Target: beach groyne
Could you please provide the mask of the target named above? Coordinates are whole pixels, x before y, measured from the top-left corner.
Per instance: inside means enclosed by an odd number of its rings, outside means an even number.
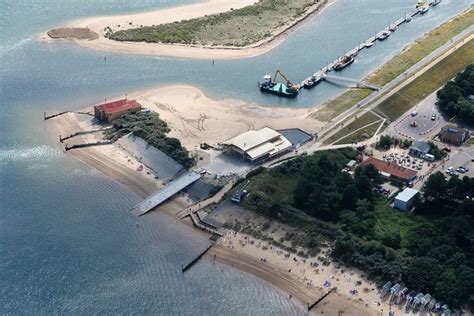
[[[108,145],[113,144],[113,141],[98,141],[94,143],[88,143],[71,145],[71,146],[66,145],[64,149],[67,151],[74,149],[92,147],[97,146]]]
[[[52,118],[56,117],[69,113],[83,114],[84,115],[95,116],[91,113],[89,112],[75,111],[71,111],[67,110],[65,111],[59,112],[51,115],[47,115],[45,111],[43,114],[43,116],[44,120],[48,120]]]
[[[215,244],[216,243],[213,243],[210,245],[203,251],[199,254],[187,264],[183,265],[182,266],[182,272],[184,273],[188,270],[202,258]]]
[[[309,303],[308,306],[308,313],[312,309],[317,305],[329,295],[333,292],[337,290],[337,287],[334,287],[331,289],[317,300],[313,303],[310,305]]]

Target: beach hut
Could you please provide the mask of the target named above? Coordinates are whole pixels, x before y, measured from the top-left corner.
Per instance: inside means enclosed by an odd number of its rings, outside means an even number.
[[[421,300],[421,311],[425,310],[425,309],[430,301],[431,301],[431,296],[430,294],[426,294]]]
[[[401,288],[400,284],[396,283],[398,284],[395,284],[395,285],[391,287],[390,292],[390,302],[391,302],[396,299],[397,296]]]
[[[431,298],[430,302],[428,304],[427,309],[428,311],[432,311],[436,303],[436,299],[435,298]]]
[[[403,289],[399,291],[396,303],[398,305],[400,304],[405,300],[408,293],[408,289],[409,288],[405,287]]]
[[[416,295],[416,292],[412,290],[413,291],[410,291],[406,298],[407,300],[406,299],[405,309],[405,313],[408,313],[410,310],[412,303],[413,302]]]
[[[383,287],[381,292],[380,297],[383,298],[389,291],[392,285],[392,284],[389,280]]]
[[[420,307],[421,301],[424,296],[424,294],[422,293],[418,293],[414,298],[411,304],[411,307],[414,313],[416,313],[419,307]]]

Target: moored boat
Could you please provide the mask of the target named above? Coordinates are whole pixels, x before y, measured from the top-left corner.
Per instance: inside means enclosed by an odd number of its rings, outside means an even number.
[[[387,38],[391,35],[391,32],[389,30],[385,30],[378,36],[378,40],[382,40],[381,41],[386,39]]]
[[[416,6],[416,8],[419,8],[425,5],[426,4],[426,0],[418,0]]]
[[[346,55],[341,58],[333,67],[335,71],[339,71],[346,67],[355,61],[355,56],[352,54],[348,55]]]
[[[428,12],[429,10],[429,5],[426,5],[422,7],[420,11],[421,14],[424,14]]]
[[[372,42],[367,42],[365,43],[365,47],[368,48],[372,47],[374,45],[374,41],[370,41]]]
[[[432,6],[436,6],[441,3],[442,0],[435,0],[432,2]]]

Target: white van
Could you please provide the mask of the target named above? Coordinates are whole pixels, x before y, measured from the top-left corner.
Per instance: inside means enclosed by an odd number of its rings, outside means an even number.
[[[433,155],[429,154],[426,154],[423,156],[423,160],[424,159],[428,161],[432,162],[436,159],[435,158]]]

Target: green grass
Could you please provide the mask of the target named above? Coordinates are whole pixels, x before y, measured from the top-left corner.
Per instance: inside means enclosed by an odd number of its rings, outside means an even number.
[[[246,189],[250,192],[256,192],[255,189],[262,193],[270,200],[280,203],[285,203],[292,204],[293,202],[292,198],[297,182],[297,177],[284,177],[277,173],[271,170],[260,172],[259,176],[253,177],[250,183]]]
[[[373,90],[367,89],[351,89],[324,104],[320,110],[314,112],[311,117],[321,121],[329,121],[333,118],[347,110],[373,93]]]
[[[374,228],[374,234],[376,240],[383,240],[384,236],[391,235],[400,234],[402,248],[404,245],[404,238],[409,230],[415,226],[419,223],[424,221],[423,218],[400,212],[391,208],[385,203],[377,203],[375,210],[375,216],[376,220]]]
[[[417,104],[429,95],[441,87],[463,69],[468,65],[474,62],[474,40],[473,39],[453,53],[446,57],[408,85],[403,88],[397,93],[387,99],[378,106],[378,110],[384,113],[393,121],[409,109]]]
[[[372,75],[369,78],[369,82],[382,86],[390,82],[418,62],[423,58],[447,42],[453,37],[461,32],[470,26],[474,24],[474,12],[472,9],[464,15],[455,18],[451,21],[445,23],[432,31],[412,45],[409,48],[392,59]]]
[[[288,22],[293,21],[307,13],[311,6],[318,3],[324,4],[327,0],[261,0],[254,4],[243,8],[217,14],[177,22],[145,27],[141,27],[113,32],[107,36],[116,41],[132,41],[189,44],[196,44],[210,46],[234,46],[241,47],[256,43],[271,36],[272,32]]]
[[[368,112],[358,118],[353,122],[345,126],[333,135],[323,142],[326,144],[330,144],[336,141],[362,127],[377,121],[382,121],[379,117],[374,114],[370,112]],[[353,140],[359,141],[363,140],[362,135],[367,132],[370,138],[377,129],[380,124],[374,124],[353,134],[355,138],[349,138],[353,141],[346,141],[342,143],[351,143],[355,141]],[[345,140],[353,135],[349,135],[351,136],[346,137],[341,140]]]

